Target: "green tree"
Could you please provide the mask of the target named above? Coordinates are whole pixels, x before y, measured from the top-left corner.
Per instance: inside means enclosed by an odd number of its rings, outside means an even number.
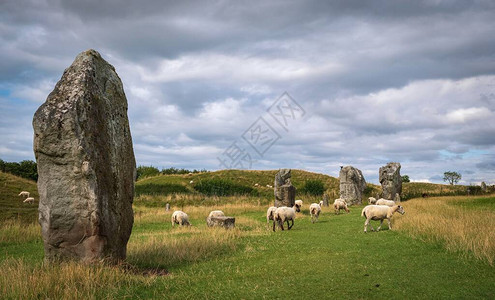
[[[463,176],[459,173],[454,171],[446,171],[448,172],[444,172],[444,176],[443,180],[451,185],[453,185],[459,182],[459,181],[462,177]]]
[[[402,178],[402,182],[405,183],[409,183],[410,181],[410,179],[408,175],[404,175],[400,178]]]

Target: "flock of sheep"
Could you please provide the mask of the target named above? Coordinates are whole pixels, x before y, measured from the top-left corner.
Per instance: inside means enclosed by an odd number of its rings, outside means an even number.
[[[30,204],[34,203],[35,199],[32,197],[30,197],[30,193],[26,191],[21,191],[18,196],[22,197],[26,197],[23,202],[24,203],[30,203]]]
[[[374,231],[373,227],[370,223],[371,220],[380,220],[380,225],[377,229],[378,232],[386,218],[389,228],[392,229],[391,222],[391,218],[395,212],[402,214],[406,213],[401,205],[397,205],[395,201],[383,199],[376,200],[374,197],[370,197],[369,200],[370,205],[365,206],[361,212],[361,216],[365,217],[364,231],[366,234],[368,226],[371,226],[371,230]],[[267,209],[266,217],[268,226],[273,220],[273,231],[276,231],[276,224],[284,231],[284,223],[287,223],[287,229],[289,230],[293,227],[296,213],[300,212],[303,205],[303,200],[296,200],[293,207],[286,207],[288,206],[278,207],[272,206]],[[173,227],[177,224],[183,226],[190,226],[189,217],[184,211],[176,211],[172,214],[171,221]],[[322,209],[323,201],[319,203],[312,203],[309,208],[312,224],[318,221],[319,215]],[[334,201],[333,206],[335,214],[339,214],[341,209],[349,213],[349,209],[345,200],[339,198]],[[207,220],[216,217],[225,217],[224,213],[220,210],[211,211]]]

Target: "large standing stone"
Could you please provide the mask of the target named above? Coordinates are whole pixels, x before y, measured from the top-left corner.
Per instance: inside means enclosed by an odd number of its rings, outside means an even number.
[[[33,119],[34,135],[34,150],[38,166],[38,188],[40,197],[39,210],[39,222],[42,228],[46,260],[73,259],[88,262],[104,259],[112,261],[117,261],[126,258],[126,246],[131,233],[133,222],[132,206],[134,190],[134,182],[136,169],[131,136],[127,114],[127,102],[122,83],[113,66],[108,63],[95,50],[88,50],[78,55],[72,65],[65,70],[62,77],[46,100],[36,112]]]
[[[381,184],[382,188],[382,198],[391,200],[394,199],[396,193],[401,194],[402,192],[402,179],[400,174],[400,170],[401,166],[400,163],[391,162],[384,166],[379,169],[379,180]]]
[[[341,168],[339,176],[340,182],[340,198],[345,200],[348,205],[357,204],[362,204],[362,197],[364,190],[366,187],[366,182],[360,170],[354,167],[350,166],[346,166]]]
[[[483,182],[485,181],[481,182],[481,189],[483,192],[487,192],[487,186],[485,182]]]
[[[277,173],[275,177],[274,188],[275,201],[274,206],[277,207],[285,206],[292,207],[295,203],[296,189],[291,183],[291,169],[280,169],[278,173]]]

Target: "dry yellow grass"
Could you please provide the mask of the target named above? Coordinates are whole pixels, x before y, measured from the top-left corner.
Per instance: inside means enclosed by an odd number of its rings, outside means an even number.
[[[0,278],[0,295],[8,299],[113,299],[117,297],[117,293],[121,293],[122,287],[129,286],[133,284],[148,285],[154,281],[155,277],[134,276],[131,272],[126,272],[123,268],[100,265],[95,265],[91,266],[75,263],[68,263],[48,265],[40,265],[34,266],[21,260],[8,259],[0,263],[0,268],[2,271]]]
[[[15,219],[9,219],[11,220],[6,220],[0,224],[0,243],[22,243],[34,240],[41,239],[41,230],[39,224],[35,223],[31,223],[27,224]]]
[[[395,229],[402,230],[413,236],[418,237],[424,240],[435,241],[440,241],[444,243],[446,248],[451,251],[472,252],[479,259],[486,260],[490,265],[494,265],[495,255],[495,211],[474,209],[452,204],[466,199],[465,195],[455,197],[430,198],[426,199],[414,199],[404,203],[406,210],[406,215],[400,218],[394,220]]]

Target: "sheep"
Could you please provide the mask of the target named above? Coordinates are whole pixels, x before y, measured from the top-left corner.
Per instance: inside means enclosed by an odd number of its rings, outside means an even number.
[[[316,203],[312,203],[310,206],[309,210],[310,210],[311,219],[312,223],[316,223],[314,222],[318,221],[319,215],[321,211],[321,209],[320,205]]]
[[[18,196],[24,196],[22,197],[26,196],[28,199],[30,197],[30,193],[26,191],[21,191]]]
[[[287,222],[288,230],[292,228],[294,224],[294,220],[296,216],[296,212],[294,208],[290,207],[283,206],[276,209],[274,213],[273,231],[275,232],[275,223],[278,223],[283,232],[284,228],[282,223]],[[293,221],[291,225],[289,225],[289,221]]]
[[[267,225],[269,225],[269,221],[272,220],[274,220],[274,212],[275,212],[277,208],[274,206],[272,206],[268,208],[266,217],[267,219]]]
[[[178,225],[183,226],[185,225],[189,226],[191,225],[189,221],[188,215],[182,211],[175,211],[172,215],[171,220],[172,226],[175,227],[175,224],[180,224]]]
[[[298,208],[302,208],[303,202],[302,200],[295,200],[295,204],[296,204],[300,207]]]
[[[188,183],[193,184],[195,182],[192,180]]]
[[[29,197],[27,198],[22,202],[25,203],[30,203],[30,204],[34,202],[35,199],[33,197]]]
[[[377,200],[377,199],[373,197],[369,197],[368,200],[369,204],[375,204]]]
[[[319,202],[320,208],[323,207],[324,201],[322,200]]]
[[[216,211],[211,211],[208,217],[209,218],[211,219],[213,217],[224,217],[225,215],[222,211],[218,210],[214,210]]]
[[[348,213],[350,212],[348,208],[347,203],[345,200],[338,198],[339,199],[335,199],[333,206],[335,211],[335,214],[340,214],[340,210],[343,209]]]
[[[392,200],[389,200],[381,198],[377,200],[375,204],[378,205],[384,205],[392,207],[393,206],[397,204]]]
[[[273,186],[272,185],[268,185],[267,183],[266,187],[269,188],[273,188]]]
[[[297,212],[300,212],[301,211],[301,207],[299,203],[298,202],[294,204],[292,208]]]
[[[259,187],[259,184],[257,183],[254,184],[255,187]]]
[[[391,207],[384,205],[369,205],[364,207],[360,216],[364,216],[366,219],[364,226],[364,231],[366,234],[368,225],[370,225],[373,232],[374,230],[373,226],[370,224],[370,220],[380,220],[380,225],[377,229],[378,232],[382,225],[384,219],[387,219],[388,223],[389,229],[392,230],[391,219],[394,213],[398,212],[403,215],[405,212],[403,207],[399,205],[395,205]]]

